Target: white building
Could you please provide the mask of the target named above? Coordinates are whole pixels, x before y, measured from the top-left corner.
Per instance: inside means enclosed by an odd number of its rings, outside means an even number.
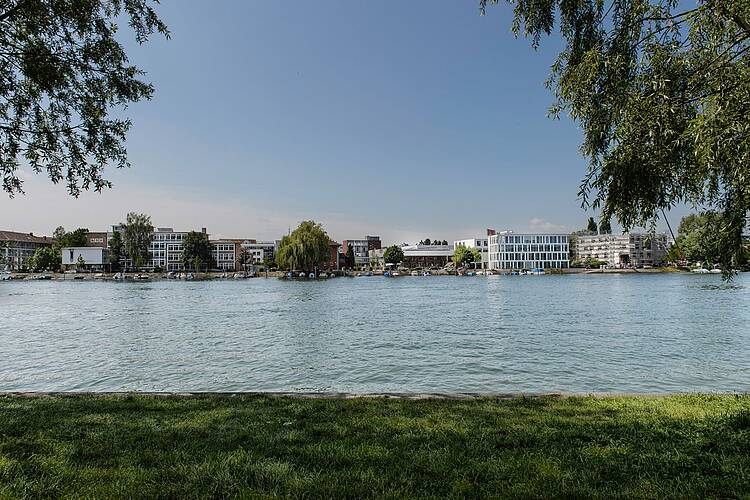
[[[575,260],[582,261],[593,259],[606,262],[608,266],[614,268],[654,266],[664,262],[668,249],[668,238],[666,234],[653,234],[628,233],[622,234],[577,235],[574,239],[571,252]]]
[[[351,245],[353,250],[355,261],[354,263],[356,267],[368,266],[370,263],[370,250],[376,250],[381,248],[381,241],[379,236],[368,236],[363,239],[343,239],[340,251],[344,254],[346,254],[348,250],[348,246]]]
[[[224,271],[232,271],[237,270],[237,266],[239,258],[237,254],[238,250],[238,242],[234,240],[214,240],[210,242],[213,261],[213,268]]]
[[[70,268],[82,266],[87,269],[96,270],[104,270],[109,264],[109,249],[100,247],[66,247],[61,249],[61,261],[62,265]]]
[[[264,241],[246,240],[241,243],[241,248],[253,256],[253,263],[262,263],[266,259],[274,259],[280,243],[280,240],[272,241]]]
[[[488,251],[489,269],[500,270],[518,270],[539,268],[544,269],[565,269],[569,267],[569,243],[567,234],[516,234],[511,231],[505,231],[488,236]]]
[[[461,246],[468,248],[474,248],[478,249],[481,253],[481,269],[487,269],[489,262],[489,242],[488,238],[472,238],[474,239],[457,240],[453,242],[454,249]]]
[[[403,265],[408,268],[423,268],[427,269],[434,268],[441,268],[448,264],[453,256],[455,251],[453,245],[421,245],[405,245],[401,247],[404,255]]]

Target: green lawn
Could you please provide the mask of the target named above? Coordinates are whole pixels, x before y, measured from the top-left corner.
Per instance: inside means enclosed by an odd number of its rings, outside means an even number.
[[[190,397],[130,396],[74,396],[34,397],[0,396],[0,498],[65,496],[108,497],[286,496],[341,497],[492,496],[533,497],[565,496],[678,497],[748,497],[750,493],[750,396],[595,397],[443,400],[351,399],[311,399],[252,395],[240,396],[207,395]]]

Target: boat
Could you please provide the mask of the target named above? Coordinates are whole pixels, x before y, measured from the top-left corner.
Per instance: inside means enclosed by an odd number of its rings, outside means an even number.
[[[533,268],[531,272],[532,275],[544,275],[545,273],[544,269],[540,268]]]
[[[313,279],[317,276],[314,275],[316,274],[312,272],[308,274],[308,278]]]
[[[34,279],[39,280],[51,280],[51,276],[44,274],[38,276]]]
[[[365,276],[369,277],[373,276],[373,273],[371,271],[367,271],[369,272],[366,272]]]
[[[428,271],[424,271],[422,274],[422,276],[431,276],[431,273]]]
[[[384,277],[390,277],[391,275],[391,273],[389,271],[385,271],[383,274]]]
[[[150,279],[148,275],[140,274],[140,273],[135,276],[136,281],[137,280],[148,280]]]
[[[318,277],[319,278],[325,279],[329,277],[328,276],[325,272],[323,272],[319,274]]]
[[[113,277],[114,280],[124,280],[125,278],[124,273],[120,272],[116,273],[115,274]]]
[[[703,268],[697,268],[692,270],[693,273],[702,274],[707,274],[711,272],[707,269]]]
[[[307,275],[303,272],[300,272],[298,275],[299,278],[303,278]]]
[[[419,276],[419,275],[418,271],[414,270],[415,271],[411,271],[410,275],[413,276]]]
[[[185,276],[185,280],[193,280],[194,278],[194,277],[193,273],[187,273]]]
[[[0,273],[0,281],[12,280],[12,276],[10,272],[8,271],[3,271],[1,272]]]
[[[400,273],[397,271],[392,271],[394,272],[390,275],[394,277],[400,276]]]

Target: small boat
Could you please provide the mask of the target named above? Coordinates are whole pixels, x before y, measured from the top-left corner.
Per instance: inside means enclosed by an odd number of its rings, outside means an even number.
[[[707,274],[711,272],[707,269],[703,268],[697,268],[692,270],[693,273],[702,274]]]
[[[317,276],[314,275],[316,274],[312,272],[308,274],[308,278],[313,279]]]
[[[384,277],[390,277],[391,275],[391,273],[389,271],[385,271],[383,274]]]
[[[44,274],[38,276],[34,279],[39,280],[51,280],[51,276]]]
[[[544,269],[540,268],[533,268],[531,272],[532,275],[544,275],[545,273]]]
[[[303,278],[307,275],[303,272],[300,272],[298,275],[299,278]]]
[[[319,278],[325,279],[329,277],[328,276],[327,274],[323,272],[318,275],[318,279]]]
[[[722,272],[722,270],[718,268],[712,268],[709,272],[712,274],[721,274]]]
[[[422,274],[422,276],[431,276],[431,273],[428,271],[424,271]]]
[[[397,271],[393,271],[392,276],[395,277],[400,276],[400,273]]]
[[[12,276],[10,272],[8,271],[3,271],[1,272],[0,273],[0,281],[12,280]]]
[[[410,275],[413,276],[419,276],[419,272],[415,270],[413,271],[411,271]]]
[[[135,276],[136,281],[137,280],[148,280],[150,279],[148,275],[140,274],[140,273]]]
[[[374,274],[370,271],[369,271],[364,275],[368,277],[374,276],[372,275]]]
[[[83,280],[84,278],[85,277],[81,275],[77,275],[72,278],[75,280]]]
[[[193,280],[194,278],[194,277],[193,273],[187,273],[185,276],[185,280]]]

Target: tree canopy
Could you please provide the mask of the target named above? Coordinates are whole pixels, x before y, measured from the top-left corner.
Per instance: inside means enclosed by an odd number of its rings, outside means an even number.
[[[186,235],[183,241],[183,246],[182,257],[183,263],[187,266],[192,265],[196,271],[199,271],[202,264],[210,264],[212,260],[212,253],[208,235],[202,232],[190,231]]]
[[[153,227],[149,216],[142,214],[132,212],[127,214],[123,234],[123,244],[126,255],[131,259],[136,268],[141,267],[147,260],[149,256],[148,249],[152,239]]]
[[[23,192],[23,182],[17,172],[22,163],[37,173],[45,172],[54,183],[64,181],[70,194],[77,197],[82,190],[93,189],[99,191],[112,185],[102,176],[105,165],[112,164],[121,167],[129,166],[124,141],[131,122],[119,113],[129,104],[151,98],[155,88],[141,79],[144,72],[131,64],[119,40],[118,25],[124,23],[132,27],[137,43],[144,43],[155,31],[169,37],[166,25],[159,19],[149,0],[0,0],[0,173],[3,189],[10,197]],[[118,111],[116,117],[111,116],[114,109]]]
[[[63,248],[70,247],[83,247],[87,245],[87,235],[89,231],[87,228],[79,228],[71,232],[66,232],[62,226],[58,226],[53,234],[54,238],[53,248],[58,252]]]
[[[538,47],[543,36],[559,30],[565,45],[552,67],[548,84],[557,98],[549,111],[554,118],[566,112],[583,128],[582,152],[590,161],[579,192],[584,206],[601,207],[603,220],[614,216],[625,230],[652,223],[676,204],[685,203],[722,213],[723,224],[710,228],[720,249],[720,261],[726,270],[742,250],[741,232],[745,215],[750,207],[750,29],[750,3],[746,0],[698,0],[691,2],[665,0],[507,0],[514,5],[513,32],[530,38],[534,47]],[[487,6],[502,0],[479,0],[482,14]]]
[[[276,262],[280,267],[290,270],[312,271],[330,259],[330,239],[321,224],[311,221],[303,221],[291,234],[282,238],[276,258]]]
[[[399,246],[395,245],[391,245],[384,251],[383,258],[384,262],[390,264],[398,264],[404,261],[404,255],[403,251]]]

